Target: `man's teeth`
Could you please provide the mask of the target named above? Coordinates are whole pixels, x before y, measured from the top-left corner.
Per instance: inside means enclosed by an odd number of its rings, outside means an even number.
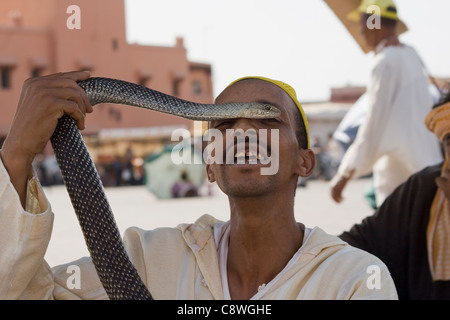
[[[249,151],[245,152],[239,152],[235,154],[235,158],[244,158],[242,157],[255,158],[255,156],[257,160],[259,160],[263,159],[263,156],[259,153],[256,154],[256,153]]]

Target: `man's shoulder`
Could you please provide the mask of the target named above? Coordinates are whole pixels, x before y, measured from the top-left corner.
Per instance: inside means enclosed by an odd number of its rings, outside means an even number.
[[[389,46],[384,48],[376,54],[375,59],[375,68],[387,65],[394,68],[402,66],[404,64],[409,65],[412,63],[417,62],[417,65],[421,65],[421,60],[418,54],[414,48],[407,45],[402,45],[400,46]]]
[[[434,165],[426,167],[410,176],[405,183],[400,186],[401,187],[410,189],[411,188],[417,188],[427,192],[435,193],[437,187],[435,183],[435,178],[439,176],[442,170],[443,162]]]
[[[131,227],[126,230],[124,239],[128,242],[132,243],[136,243],[138,242],[144,245],[152,243],[152,247],[159,246],[180,246],[180,244],[199,246],[203,247],[213,236],[213,227],[215,223],[224,223],[210,215],[205,214],[198,218],[195,222],[189,223],[182,223],[174,227],[159,227],[148,231],[138,227]]]
[[[428,166],[418,172],[413,175],[415,177],[435,177],[439,175],[440,175],[444,162],[440,162],[440,163],[434,165]]]
[[[347,244],[339,238],[325,231],[321,228],[316,226],[311,231],[308,237],[304,243],[302,247],[303,253],[307,253],[317,255],[325,249],[333,248],[334,250],[338,250]]]
[[[195,228],[199,229],[212,228],[212,227],[215,223],[219,223],[222,222],[222,221],[208,214],[201,215],[195,222],[191,223],[183,223],[178,225],[176,229],[184,230],[187,228]]]

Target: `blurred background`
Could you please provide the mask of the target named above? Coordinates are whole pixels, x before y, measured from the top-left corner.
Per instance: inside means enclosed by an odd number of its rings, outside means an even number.
[[[364,105],[365,87],[368,81],[373,54],[364,52],[326,2],[322,0],[236,0],[221,1],[199,0],[0,0],[0,145],[6,136],[15,111],[23,81],[28,78],[62,71],[89,70],[93,76],[111,77],[137,83],[190,101],[211,103],[224,87],[234,79],[247,75],[261,75],[285,81],[295,88],[310,122],[311,143],[320,161],[311,179],[329,180],[333,175],[345,150],[356,131],[343,133],[340,138],[335,134],[339,126],[355,105]],[[167,156],[174,144],[170,136],[175,129],[182,128],[193,131],[193,122],[165,114],[108,104],[96,106],[95,112],[88,117],[83,136],[106,187],[130,185],[146,185],[153,192],[160,192],[161,198],[193,195],[208,195],[210,191],[204,180],[204,169],[175,166]],[[430,75],[439,87],[444,87],[450,77],[450,45],[446,40],[446,25],[450,4],[449,0],[396,0],[399,15],[410,29],[400,37],[401,41],[412,46],[419,52]],[[36,158],[36,165],[43,185],[48,186],[62,183],[52,150],[49,145],[44,153]],[[172,189],[176,182],[187,182],[194,186],[185,194],[176,195]],[[167,180],[163,191],[157,187],[161,178]]]

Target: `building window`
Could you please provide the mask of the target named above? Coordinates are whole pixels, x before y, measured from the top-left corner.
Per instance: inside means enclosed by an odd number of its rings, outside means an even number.
[[[112,49],[113,51],[117,51],[118,49],[118,42],[117,38],[113,38],[112,41]]]
[[[121,122],[121,112],[120,110],[116,110],[114,107],[110,107],[108,110],[109,117],[118,122]]]
[[[181,79],[174,79],[172,83],[172,95],[178,97],[180,93],[180,87]]]
[[[192,91],[194,95],[200,95],[202,92],[202,85],[200,81],[193,81],[192,86]]]
[[[31,77],[33,77],[33,78],[41,76],[42,72],[42,69],[38,67],[34,67],[31,71]]]
[[[9,67],[0,67],[0,87],[3,89],[7,89],[11,87],[11,68]]]
[[[143,77],[145,76],[141,77],[140,77],[138,81],[138,84],[145,87],[147,86],[149,79],[149,77]]]

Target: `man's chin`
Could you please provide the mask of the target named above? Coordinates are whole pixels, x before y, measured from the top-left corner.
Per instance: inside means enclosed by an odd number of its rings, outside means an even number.
[[[226,178],[222,180],[223,184],[218,183],[223,192],[229,196],[241,198],[246,197],[260,197],[272,193],[275,185],[275,176],[267,176],[259,174],[261,166],[232,165],[228,165],[234,167],[226,169],[232,169],[226,172]]]

